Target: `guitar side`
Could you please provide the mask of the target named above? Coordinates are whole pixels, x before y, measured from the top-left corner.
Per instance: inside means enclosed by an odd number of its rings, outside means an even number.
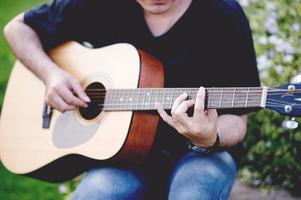
[[[43,83],[18,61],[13,69],[8,85],[0,121],[0,156],[3,163],[12,173],[29,175],[41,179],[49,181],[62,181],[73,177],[90,167],[101,164],[100,160],[141,160],[149,150],[155,135],[158,120],[158,116],[146,113],[126,111],[120,112],[101,112],[96,118],[89,120],[83,118],[78,110],[61,113],[54,109],[51,119],[50,128],[42,129],[42,119],[45,90]],[[74,75],[81,83],[85,87],[94,82],[99,82],[106,88],[163,87],[163,72],[161,64],[155,59],[129,45],[123,44],[114,45],[98,49],[87,49],[74,42],[70,42],[51,50],[50,55],[55,62],[64,69]],[[158,77],[157,81],[153,82],[153,77]],[[150,64],[154,69],[148,68]]]

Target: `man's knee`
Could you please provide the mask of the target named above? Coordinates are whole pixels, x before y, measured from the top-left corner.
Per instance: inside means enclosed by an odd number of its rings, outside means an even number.
[[[222,196],[227,196],[227,195],[231,189],[236,173],[236,168],[235,163],[230,155],[226,153],[221,153],[211,156],[199,156],[195,154],[191,153],[184,157],[178,164],[171,177],[170,185],[169,190],[169,199],[218,199]]]
[[[102,168],[89,171],[87,174],[79,185],[74,194],[72,198],[74,200],[87,200],[85,199],[94,200],[100,200],[105,199],[115,200],[123,199],[121,200],[132,199],[142,199],[145,191],[145,184],[143,180],[141,175],[137,172],[125,169],[113,168]]]

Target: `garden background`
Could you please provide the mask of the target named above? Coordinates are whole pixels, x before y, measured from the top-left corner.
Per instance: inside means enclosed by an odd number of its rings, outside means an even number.
[[[239,173],[239,178],[249,184],[268,190],[277,187],[285,188],[293,194],[301,196],[301,129],[289,130],[282,128],[282,123],[286,118],[272,111],[267,110],[263,110],[256,113],[250,114],[248,134],[244,143],[245,151],[245,155],[243,161],[243,166]],[[267,86],[272,87],[289,82],[294,75],[301,71],[301,0],[239,0],[250,21],[256,49],[258,66],[262,84]],[[74,181],[62,184],[50,184],[24,177],[14,175],[10,173],[0,163],[0,199],[20,199],[24,200],[31,199],[63,199],[67,197],[75,186],[77,181]],[[13,17],[19,13],[33,6],[46,1],[42,0],[0,0],[0,29],[3,30],[4,25]],[[2,105],[4,94],[10,71],[15,59],[1,32],[0,37],[0,108]]]

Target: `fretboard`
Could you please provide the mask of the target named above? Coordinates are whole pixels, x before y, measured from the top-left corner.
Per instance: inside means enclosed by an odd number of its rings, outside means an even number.
[[[105,91],[105,98],[104,103],[98,105],[104,110],[107,111],[128,111],[151,110],[155,110],[155,103],[159,101],[165,110],[171,109],[171,108],[176,98],[180,95],[184,93],[188,93],[188,98],[195,100],[199,88],[139,88],[137,89],[109,89]],[[222,109],[227,108],[240,108],[261,107],[265,107],[266,95],[266,88],[262,87],[240,87],[230,88],[206,88],[206,92],[205,103],[206,108]],[[98,95],[104,94],[102,90]]]

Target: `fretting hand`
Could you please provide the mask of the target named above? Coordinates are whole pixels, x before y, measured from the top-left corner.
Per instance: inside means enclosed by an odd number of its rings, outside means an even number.
[[[178,131],[179,133],[183,135],[187,138],[194,144],[198,146],[205,147],[211,146],[215,143],[217,135],[217,131],[218,117],[216,109],[211,109],[205,110],[205,104],[204,106],[205,98],[205,89],[201,86],[196,96],[196,100],[186,100],[188,95],[184,93],[177,98],[174,103],[171,110],[171,116],[167,114],[165,110],[162,108],[161,104],[157,102],[156,106],[159,113],[163,120]],[[194,105],[194,112],[192,117],[188,117],[187,110]]]

